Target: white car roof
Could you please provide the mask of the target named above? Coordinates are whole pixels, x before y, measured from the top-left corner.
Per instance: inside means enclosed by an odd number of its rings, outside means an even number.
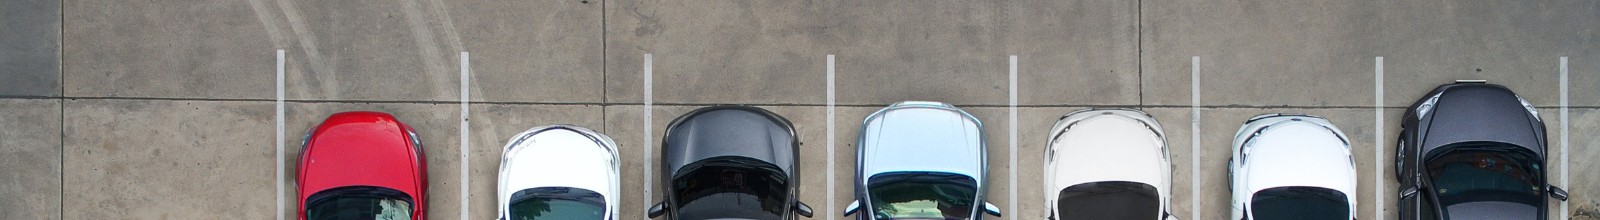
[[[1247,193],[1275,187],[1292,186],[1310,186],[1327,188],[1337,190],[1353,198],[1356,188],[1355,182],[1356,176],[1348,144],[1329,128],[1309,121],[1292,121],[1273,125],[1247,144],[1244,159],[1243,169],[1248,169],[1248,176],[1244,177]]]
[[[598,193],[605,199],[610,213],[614,213],[619,192],[617,158],[615,151],[615,144],[607,137],[582,128],[563,126],[550,126],[531,129],[516,136],[505,148],[499,172],[497,199],[502,214],[505,210],[513,193],[526,189],[544,187],[567,187],[587,189]]]

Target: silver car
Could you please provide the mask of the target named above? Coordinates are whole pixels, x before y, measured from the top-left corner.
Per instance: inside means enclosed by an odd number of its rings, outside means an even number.
[[[873,113],[864,121],[858,138],[857,177],[855,181],[855,200],[843,211],[846,217],[864,209],[866,213],[856,215],[858,219],[982,219],[980,212],[1000,217],[999,209],[985,200],[987,170],[985,137],[980,121],[966,112],[944,103],[909,101],[895,104]]]

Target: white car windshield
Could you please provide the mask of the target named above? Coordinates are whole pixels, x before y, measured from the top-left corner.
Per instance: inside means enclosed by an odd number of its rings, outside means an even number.
[[[594,220],[605,219],[605,206],[604,199],[599,193],[581,188],[561,187],[541,187],[522,190],[512,194],[509,210],[509,217],[513,220],[543,220],[547,219],[564,220]]]
[[[1140,220],[1157,219],[1160,215],[1160,203],[1155,187],[1143,183],[1119,181],[1084,183],[1071,186],[1060,191],[1056,206],[1056,214],[1060,216],[1054,219],[1069,220]]]
[[[1348,220],[1350,211],[1347,196],[1343,193],[1332,189],[1317,187],[1292,186],[1270,188],[1258,191],[1253,195],[1249,211],[1251,219],[1264,220],[1294,219],[1299,220]]]

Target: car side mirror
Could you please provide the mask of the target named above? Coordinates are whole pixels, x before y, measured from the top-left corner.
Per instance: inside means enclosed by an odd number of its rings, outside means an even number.
[[[855,200],[850,203],[847,206],[844,211],[843,215],[845,216],[849,216],[854,214],[858,211],[860,207],[859,207],[861,202],[859,200]]]
[[[810,207],[806,204],[802,202],[796,202],[793,208],[796,213],[802,216],[809,218],[813,217],[813,211],[811,207]]]
[[[1164,215],[1163,220],[1182,220],[1176,216],[1171,214],[1172,213],[1164,213]]]
[[[987,202],[985,202],[984,206],[984,210],[986,214],[992,215],[997,217],[1001,217],[1002,215],[999,208],[992,204]]]
[[[651,218],[656,218],[664,214],[665,214],[665,206],[664,208],[665,203],[663,201],[662,203],[658,203],[652,206],[648,211],[647,217]]]
[[[1550,194],[1550,196],[1563,201],[1567,201],[1568,197],[1568,193],[1564,190],[1560,188],[1553,185],[1548,185],[1547,190]]]
[[[1400,192],[1400,198],[1402,199],[1409,198],[1416,195],[1418,193],[1419,189],[1415,186],[1411,186],[1404,189]]]

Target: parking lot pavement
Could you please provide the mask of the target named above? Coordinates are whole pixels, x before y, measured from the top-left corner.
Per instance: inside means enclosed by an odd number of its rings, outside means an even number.
[[[6,167],[0,170],[0,194],[10,195],[0,201],[0,218],[15,219],[61,219],[61,181],[62,167],[60,105],[59,100],[39,100],[5,99],[0,101],[0,120],[0,145],[0,167]]]
[[[274,209],[273,181],[274,161],[272,104],[260,102],[203,101],[100,100],[65,100],[63,111],[62,202],[64,219],[88,219],[109,216],[136,219],[174,218],[179,216],[209,219],[219,219],[243,216],[271,216]]]
[[[63,1],[64,20],[62,28],[62,84],[66,97],[151,97],[205,99],[267,99],[273,97],[273,41],[245,1],[189,2],[172,1],[160,2],[121,2]]]
[[[16,0],[0,2],[0,39],[7,39],[0,43],[0,56],[6,59],[0,59],[0,82],[9,82],[4,86],[0,86],[0,96],[38,96],[55,97],[61,95],[60,72],[61,2],[49,0]]]
[[[1571,196],[1568,201],[1569,205],[1569,215],[1572,219],[1589,220],[1600,219],[1600,162],[1592,158],[1600,158],[1600,148],[1596,148],[1596,143],[1600,143],[1600,109],[1587,108],[1569,110],[1570,122],[1568,141],[1570,153],[1567,155],[1569,160],[1568,172],[1570,185],[1563,186]],[[1550,142],[1559,144],[1559,140]],[[1559,148],[1554,144],[1552,148]],[[1552,130],[1558,130],[1552,126]],[[1553,162],[1560,159],[1552,159]]]

